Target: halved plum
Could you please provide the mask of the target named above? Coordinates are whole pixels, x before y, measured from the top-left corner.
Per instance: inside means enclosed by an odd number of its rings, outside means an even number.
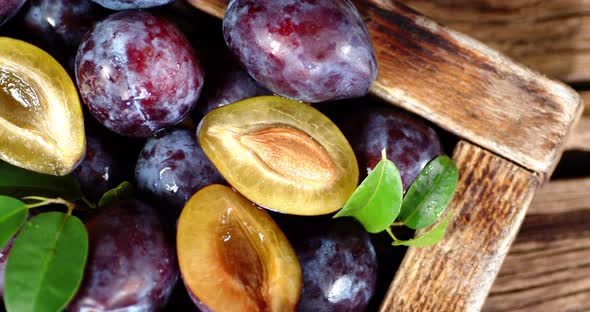
[[[77,91],[70,77],[57,61],[44,51],[26,42],[0,36],[0,104],[0,159],[20,167],[45,174],[64,175],[70,172],[83,157],[85,149],[85,138],[82,111]]]
[[[326,117],[314,108],[303,103],[276,96],[262,96],[249,99],[216,109],[205,116],[199,127],[198,134],[200,143],[204,151],[227,181],[247,198],[261,206],[284,213],[300,215],[318,215],[331,213],[342,207],[355,189],[358,181],[358,165],[352,148],[340,130]]]
[[[198,307],[205,311],[294,311],[301,292],[302,275],[301,268],[294,250],[280,229],[266,211],[259,208],[229,187],[216,184],[203,188],[189,200],[180,217],[177,230],[177,250],[180,269],[183,280],[189,293]]]

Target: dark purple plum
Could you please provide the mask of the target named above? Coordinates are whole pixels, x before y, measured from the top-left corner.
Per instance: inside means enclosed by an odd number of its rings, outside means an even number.
[[[213,76],[209,75],[208,80],[204,88],[205,94],[203,103],[199,103],[198,109],[202,115],[205,115],[213,109],[233,103],[237,101],[256,96],[265,95],[269,95],[272,93],[260,85],[253,79],[242,69],[237,66],[228,65],[217,71],[213,72]]]
[[[97,3],[106,8],[114,10],[125,10],[140,9],[149,8],[164,5],[175,1],[173,0],[91,0]]]
[[[99,20],[105,17],[108,13],[108,11],[96,4],[88,0],[29,0],[29,4],[25,7],[22,19],[23,27],[29,39],[72,69],[74,68],[75,55],[85,33]]]
[[[201,149],[193,132],[185,129],[176,129],[160,136],[149,138],[140,154],[136,167],[136,177],[137,185],[140,190],[153,196],[161,203],[162,208],[166,209],[165,213],[176,219],[187,201],[198,190],[208,185],[218,183],[225,183],[223,178]]]
[[[20,9],[24,4],[27,0],[2,0],[0,3],[0,26],[1,26],[15,15]]]
[[[0,249],[0,297],[3,297],[4,285],[4,274],[8,257],[9,252],[12,246],[13,240],[11,239],[6,245]]]
[[[363,311],[376,290],[378,267],[376,254],[368,235],[361,226],[352,220],[337,220],[330,226],[325,227],[317,232],[291,239],[302,267],[303,275],[303,285],[301,297],[297,308],[299,312],[325,312]]]
[[[297,100],[313,103],[366,95],[376,77],[377,69],[373,46],[359,12],[349,0],[334,1],[330,0],[232,0],[229,5],[223,21],[224,36],[228,45],[241,61],[252,77],[274,93]]]
[[[84,158],[77,168],[73,172],[74,176],[78,179],[84,194],[90,199],[95,201],[101,197],[105,192],[114,187],[120,182],[117,176],[117,172],[121,165],[114,156],[114,153],[108,141],[99,136],[91,135],[87,132],[86,137],[86,153]]]
[[[364,179],[369,171],[376,166],[381,159],[381,150],[385,148],[387,152],[387,158],[393,161],[400,171],[405,191],[429,161],[444,153],[442,143],[438,135],[432,127],[424,121],[401,110],[391,107],[373,105],[354,100],[349,103],[335,103],[323,111],[334,121],[349,141],[355,152],[359,166],[360,180]]]
[[[127,200],[103,208],[85,223],[89,234],[89,256],[84,278],[80,289],[70,305],[67,311],[156,311],[166,303],[177,281],[178,273],[174,245],[158,215],[152,207],[136,200]]]
[[[114,14],[94,26],[84,38],[79,48],[76,59],[76,75],[78,87],[84,102],[94,117],[107,128],[121,135],[135,137],[148,137],[181,121],[190,111],[198,99],[203,84],[204,72],[189,42],[179,30],[171,23],[147,13],[138,11],[128,11]]]

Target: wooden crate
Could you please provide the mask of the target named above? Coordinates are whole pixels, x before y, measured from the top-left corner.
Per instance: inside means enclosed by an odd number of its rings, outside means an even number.
[[[442,242],[430,248],[409,248],[381,306],[381,311],[475,311],[480,310],[497,273],[537,188],[550,176],[560,157],[567,137],[582,111],[582,101],[574,91],[565,85],[529,70],[470,37],[445,28],[403,5],[390,0],[357,0],[355,4],[363,16],[375,45],[379,68],[379,75],[371,90],[372,94],[392,104],[416,113],[461,138],[452,155],[461,172],[457,192],[451,204],[455,212]],[[228,0],[188,0],[196,7],[221,19],[227,6]]]

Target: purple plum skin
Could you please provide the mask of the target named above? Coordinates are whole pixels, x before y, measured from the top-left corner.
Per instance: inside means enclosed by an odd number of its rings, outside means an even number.
[[[2,25],[13,17],[19,11],[26,1],[27,0],[2,0],[2,2],[0,2],[0,26],[3,26]]]
[[[303,273],[303,285],[301,297],[297,308],[297,312],[328,312],[363,311],[375,292],[377,279],[378,267],[376,254],[368,235],[360,225],[350,220],[338,220],[327,229],[294,241],[294,247],[300,261]]]
[[[86,133],[86,153],[84,158],[77,168],[73,172],[74,176],[78,179],[83,192],[89,199],[96,201],[107,191],[116,186],[115,184],[114,175],[119,165],[108,143],[98,136],[94,136]]]
[[[0,249],[0,297],[3,297],[4,285],[4,274],[5,272],[8,255],[12,246],[13,240],[12,238],[4,247]]]
[[[392,107],[365,105],[357,100],[350,103],[344,104],[334,103],[329,109],[324,111],[335,123],[347,138],[356,154],[359,165],[360,181],[365,178],[368,172],[374,168],[381,159],[381,150],[386,149],[387,158],[393,161],[399,169],[405,191],[411,184],[429,161],[444,153],[442,142],[434,129],[424,121],[408,113]]]
[[[236,54],[251,76],[265,87],[279,95],[309,103],[363,96],[367,93],[377,74],[377,68],[373,46],[370,40],[367,29],[358,11],[349,0],[231,0],[223,21],[223,33],[228,46]]]
[[[178,276],[174,244],[154,208],[136,200],[127,200],[103,208],[85,223],[89,234],[89,256],[84,278],[80,289],[68,308],[67,311],[158,311],[167,301],[176,283]]]
[[[114,14],[95,25],[84,38],[78,50],[76,61],[76,78],[81,97],[91,113],[102,125],[121,135],[132,137],[148,137],[181,121],[190,111],[200,95],[204,78],[204,72],[190,44],[183,34],[171,23],[145,12],[135,11],[127,11]]]
[[[29,4],[24,12],[22,21],[28,36],[38,45],[67,65],[70,69],[74,69],[74,64],[76,52],[86,32],[98,21],[107,15],[108,11],[89,0],[29,0]]]
[[[108,9],[120,11],[121,10],[125,10],[142,9],[161,6],[175,1],[173,0],[91,0]]]
[[[136,179],[139,190],[149,194],[156,198],[166,210],[165,213],[176,219],[187,201],[198,190],[208,185],[218,183],[225,183],[223,178],[201,149],[193,132],[185,129],[177,129],[149,139],[140,154],[136,166]]]

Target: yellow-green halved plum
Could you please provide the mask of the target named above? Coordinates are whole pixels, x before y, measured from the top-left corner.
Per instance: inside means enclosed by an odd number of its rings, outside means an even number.
[[[85,149],[85,140],[83,119],[81,106],[76,89],[71,79],[61,65],[46,52],[26,42],[0,36],[0,159],[20,167],[45,174],[64,175],[70,172],[83,157]]]
[[[222,311],[227,312],[240,311],[283,312],[294,311],[300,296],[302,284],[302,274],[299,262],[293,249],[283,233],[266,211],[256,206],[238,193],[226,186],[218,185],[210,185],[197,192],[187,203],[180,216],[177,229],[177,249],[179,265],[184,283],[195,304],[204,311]]]
[[[213,110],[203,119],[198,131],[199,141],[204,151],[219,171],[233,187],[250,200],[266,208],[288,214],[303,215],[319,215],[333,212],[342,207],[356,188],[358,181],[358,165],[352,148],[338,128],[326,117],[317,110],[306,104],[275,96],[262,96],[241,101]]]

